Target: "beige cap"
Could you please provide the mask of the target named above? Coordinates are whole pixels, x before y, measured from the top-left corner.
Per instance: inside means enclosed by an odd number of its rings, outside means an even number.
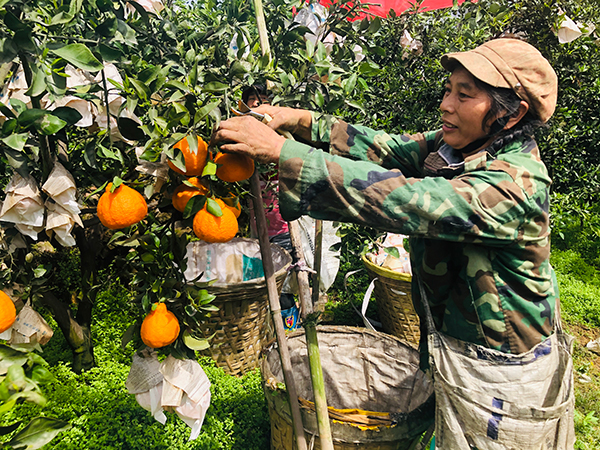
[[[454,70],[458,62],[475,77],[492,86],[512,89],[520,98],[528,103],[533,111],[542,122],[547,122],[555,110],[557,98],[557,76],[553,68],[537,49],[524,41],[508,38],[499,38],[487,42],[472,50],[464,52],[450,53],[442,56],[441,63],[444,68],[450,71]]]

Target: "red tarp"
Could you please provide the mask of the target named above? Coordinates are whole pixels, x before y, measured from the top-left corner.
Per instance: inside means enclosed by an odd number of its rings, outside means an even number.
[[[363,3],[371,3],[374,5],[369,5],[369,15],[372,15],[382,17],[386,17],[389,11],[393,9],[397,15],[412,7],[412,3],[418,3],[418,0],[411,2],[408,0],[363,0]],[[420,4],[419,11],[434,10],[453,6],[453,0],[423,0]],[[319,3],[328,8],[334,2],[331,0],[319,0]],[[458,4],[462,3],[466,0],[458,0]],[[362,14],[360,18],[365,17]]]

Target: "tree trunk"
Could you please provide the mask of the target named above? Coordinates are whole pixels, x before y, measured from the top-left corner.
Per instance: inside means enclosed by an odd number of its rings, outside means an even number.
[[[64,303],[51,292],[45,292],[42,298],[43,303],[51,312],[73,353],[73,369],[77,374],[94,366],[93,350],[91,336],[91,330],[89,325],[83,325],[77,322],[72,316],[69,306]]]

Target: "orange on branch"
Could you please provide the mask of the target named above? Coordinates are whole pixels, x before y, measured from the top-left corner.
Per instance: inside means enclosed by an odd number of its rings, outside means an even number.
[[[112,183],[108,183],[104,193],[100,198],[97,207],[97,215],[103,225],[110,229],[121,229],[132,225],[140,221],[146,217],[148,210],[147,204],[143,196],[136,190],[122,184],[111,193]]]
[[[204,183],[200,179],[193,177],[186,180],[195,186],[196,188],[183,184],[177,187],[174,191],[172,199],[172,203],[176,210],[177,210],[183,213],[187,204],[191,199],[193,197],[197,195],[205,195],[208,193],[208,189]]]
[[[16,308],[13,302],[7,294],[0,290],[0,333],[5,331],[9,329],[16,320]]]
[[[225,204],[221,199],[215,199],[222,211],[222,215],[217,217],[207,210],[206,206],[195,215],[193,222],[193,230],[198,238],[210,243],[218,243],[227,242],[235,237],[238,231],[238,222],[235,215]]]
[[[170,311],[169,311],[164,303],[158,303],[155,309],[144,318],[141,328],[141,336],[142,340],[148,347],[155,348],[160,348],[168,345],[174,342],[178,337],[180,330],[179,322],[176,316]]]
[[[247,156],[239,154],[218,152],[213,160],[218,166],[216,172],[216,176],[220,179],[227,182],[236,182],[245,180],[251,177],[254,171],[254,161]]]
[[[174,148],[180,149],[184,156],[186,170],[183,172],[170,161],[168,161],[168,164],[171,169],[178,173],[189,177],[196,176],[201,176],[206,163],[208,151],[208,147],[202,138],[198,136],[198,148],[196,153],[191,151],[187,138],[184,138],[174,145]]]

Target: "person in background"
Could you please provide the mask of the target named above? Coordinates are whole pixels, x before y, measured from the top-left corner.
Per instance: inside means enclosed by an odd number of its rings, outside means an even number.
[[[242,100],[247,106],[251,108],[255,108],[263,104],[270,104],[270,98],[267,92],[266,86],[262,84],[254,84],[243,90],[242,96]]]
[[[277,196],[277,170],[272,171],[261,175],[260,179],[263,196],[263,200],[265,204],[265,214],[267,222],[269,241],[292,253],[292,246],[288,224],[281,216]],[[299,310],[297,298],[290,283],[290,276],[289,274],[284,282],[280,296],[280,304],[285,331],[292,331],[298,327]],[[255,84],[246,88],[242,94],[242,100],[249,108],[255,108],[263,104],[270,104],[270,100],[265,86],[261,84]],[[251,226],[255,233],[255,222],[252,215]],[[253,214],[252,208],[250,213]]]

